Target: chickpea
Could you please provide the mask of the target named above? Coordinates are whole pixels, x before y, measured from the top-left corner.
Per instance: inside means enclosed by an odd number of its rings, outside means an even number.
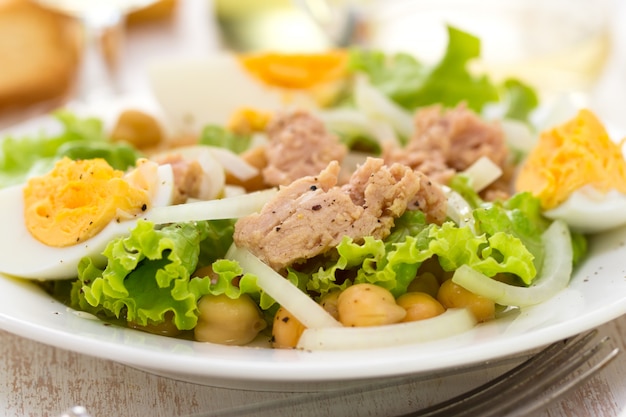
[[[152,116],[141,111],[135,110],[126,110],[120,114],[111,134],[111,139],[115,141],[122,141],[127,142],[139,149],[144,149],[156,146],[162,142],[163,138],[163,134],[160,126],[157,120]]]
[[[228,123],[228,129],[239,135],[249,135],[258,132],[264,132],[273,115],[269,112],[261,111],[247,107],[239,109],[233,113]]]
[[[272,346],[275,348],[295,348],[300,337],[305,330],[305,326],[288,311],[282,307],[280,307],[275,316],[272,331]]]
[[[440,285],[438,280],[436,276],[431,272],[424,272],[416,277],[409,285],[407,289],[408,292],[420,292],[428,294],[433,297],[436,297],[439,290]]]
[[[475,294],[456,284],[451,280],[447,280],[440,287],[437,297],[438,301],[446,308],[459,308],[466,307],[471,311],[479,322],[483,322],[495,318],[495,303],[491,300]]]
[[[342,291],[336,290],[332,290],[324,295],[320,300],[320,305],[332,316],[337,320],[339,316],[338,309],[338,298]]]
[[[339,295],[337,302],[339,321],[345,326],[359,327],[362,326],[373,326],[390,324],[400,322],[406,315],[406,310],[396,304],[394,297],[387,289],[371,284],[364,283],[350,286]]]
[[[199,341],[231,345],[244,345],[250,342],[267,326],[258,307],[248,295],[242,294],[236,299],[232,299],[222,293],[221,295],[205,295],[199,300],[198,307],[200,311],[199,319],[194,331],[195,339]]]
[[[442,304],[430,295],[423,292],[407,292],[401,296],[396,300],[397,304],[405,309],[408,312],[402,322],[416,321],[431,318],[439,315],[445,312],[445,309]]]

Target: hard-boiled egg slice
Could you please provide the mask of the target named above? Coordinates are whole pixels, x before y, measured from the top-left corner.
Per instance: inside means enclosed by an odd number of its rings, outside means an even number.
[[[612,141],[604,126],[591,111],[582,109],[575,117],[563,124],[542,133],[536,146],[530,153],[519,174],[516,183],[516,191],[530,191],[539,198],[546,215],[553,219],[562,219],[576,230],[587,233],[593,233],[609,229],[626,223],[626,164],[622,150],[622,144]]]
[[[40,279],[60,279],[75,277],[78,262],[84,255],[96,256],[100,254],[108,242],[129,232],[138,217],[132,217],[119,221],[110,221],[105,227],[92,237],[70,246],[54,246],[41,242],[27,228],[25,218],[24,185],[18,185],[0,191],[0,228],[3,232],[0,241],[0,272],[25,278]],[[132,174],[131,180],[152,182],[154,188],[151,194],[151,207],[170,205],[174,181],[171,166],[147,165]]]
[[[206,201],[177,205],[171,205],[174,186],[174,175],[171,165],[167,164],[158,166],[153,163],[147,163],[125,176],[127,180],[135,184],[143,184],[151,188],[150,199],[151,204],[139,213],[120,213],[93,236],[72,245],[54,246],[38,240],[27,227],[25,219],[24,184],[0,190],[0,229],[3,233],[0,237],[0,272],[22,278],[41,280],[67,279],[77,276],[77,264],[84,256],[99,257],[104,263],[101,253],[109,242],[116,238],[128,235],[141,218],[159,224],[203,220],[237,218],[257,211],[276,193],[274,189],[217,200]],[[88,188],[81,192],[89,193]]]
[[[335,99],[344,84],[348,54],[344,51],[338,50],[321,53],[303,54],[284,54],[271,52],[245,55],[220,54],[201,60],[155,62],[148,71],[151,89],[160,104],[171,127],[176,132],[197,132],[209,124],[226,125],[234,113],[243,106],[269,112],[292,107],[315,109]]]
[[[206,60],[190,61],[162,62],[151,66],[148,73],[153,93],[163,109],[167,119],[174,131],[187,132],[199,132],[205,126],[211,124],[225,125],[235,111],[244,106],[270,111],[274,111],[284,106],[280,94],[274,89],[263,85],[245,70],[235,56],[223,54]]]

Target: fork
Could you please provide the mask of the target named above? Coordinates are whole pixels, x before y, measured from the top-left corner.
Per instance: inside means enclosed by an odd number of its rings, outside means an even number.
[[[586,333],[556,342],[531,356],[523,355],[526,360],[508,371],[480,386],[443,402],[395,417],[504,417],[525,416],[539,411],[575,388],[606,367],[620,353],[619,349],[608,346],[609,337],[605,337],[587,347],[597,334],[597,329]],[[366,394],[427,379],[423,376],[413,375],[372,383],[367,385],[326,392],[302,394],[283,399],[267,401],[218,411],[196,414],[187,417],[275,416],[277,411],[322,401],[348,397],[360,394]],[[482,369],[497,362],[488,361],[477,365],[444,371],[435,375],[431,374],[426,378],[447,376]],[[83,407],[77,406],[59,417],[91,417]],[[521,356],[517,356],[497,361],[498,366],[508,361],[519,362]]]
[[[539,411],[552,402],[581,384],[615,359],[619,352],[619,348],[614,348],[601,356],[595,363],[589,363],[605,348],[609,338],[605,337],[591,347],[583,350],[598,332],[594,330],[583,335],[554,343],[511,370],[488,382],[472,390],[446,401],[416,412],[396,417],[417,417],[472,416],[489,417],[524,416]],[[589,366],[582,371],[584,365]]]

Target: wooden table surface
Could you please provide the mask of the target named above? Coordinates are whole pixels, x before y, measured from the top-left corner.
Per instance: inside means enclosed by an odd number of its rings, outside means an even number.
[[[197,385],[157,376],[120,364],[56,348],[0,331],[0,416],[15,417],[55,416],[72,406],[79,404],[85,406],[93,417],[133,416],[166,417],[186,416],[270,399],[287,397],[294,394],[242,391]],[[209,2],[202,0],[182,0],[180,14],[163,28],[147,27],[129,32],[126,55],[129,69],[124,82],[138,89],[144,87],[142,73],[148,58],[158,57],[166,52],[176,56],[194,56],[206,54],[218,47],[215,28],[209,24]],[[497,375],[499,369],[495,368],[395,387],[373,394],[320,402],[313,406],[303,406],[272,413],[273,416],[387,416],[411,411],[417,400],[428,403],[444,399],[473,387]],[[591,416],[604,417],[626,416],[626,353],[623,353],[611,366],[563,399],[538,415],[553,417]],[[610,66],[595,96],[602,112],[612,118],[623,117],[620,98],[626,96],[621,74],[626,74],[623,54],[617,54],[611,58]],[[614,345],[626,352],[626,315],[599,327],[600,334],[610,337]],[[617,52],[624,50],[621,31],[618,27],[615,45]]]

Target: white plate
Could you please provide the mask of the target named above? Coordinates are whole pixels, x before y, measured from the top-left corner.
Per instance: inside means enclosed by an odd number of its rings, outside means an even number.
[[[242,389],[296,391],[307,391],[344,388],[351,383],[357,384],[367,380],[411,374],[425,374],[504,357],[542,346],[603,324],[626,313],[626,228],[595,237],[592,241],[590,256],[576,271],[568,289],[545,303],[479,326],[460,336],[428,343],[380,349],[334,352],[315,352],[215,345],[163,337],[107,324],[70,309],[53,299],[32,282],[16,280],[0,276],[0,328],[46,344],[122,363],[157,374],[200,384]],[[101,107],[86,110],[85,114],[98,114],[108,123],[119,109],[131,105],[153,111],[154,101],[140,97],[122,100],[118,103],[106,103]],[[50,127],[50,120],[45,118],[10,129],[16,136]],[[196,107],[191,105],[187,110],[195,114]],[[168,117],[174,115],[165,108]]]
[[[200,384],[241,389],[305,391],[336,388],[370,379],[420,373],[427,373],[503,357],[545,345],[600,325],[626,313],[626,228],[593,238],[590,256],[577,270],[568,289],[547,302],[527,310],[522,314],[514,314],[479,326],[460,336],[434,342],[383,349],[334,352],[316,352],[223,346],[162,337],[130,329],[113,326],[85,316],[54,300],[33,283],[6,278],[0,279],[0,328],[49,345],[119,362],[157,374]]]

